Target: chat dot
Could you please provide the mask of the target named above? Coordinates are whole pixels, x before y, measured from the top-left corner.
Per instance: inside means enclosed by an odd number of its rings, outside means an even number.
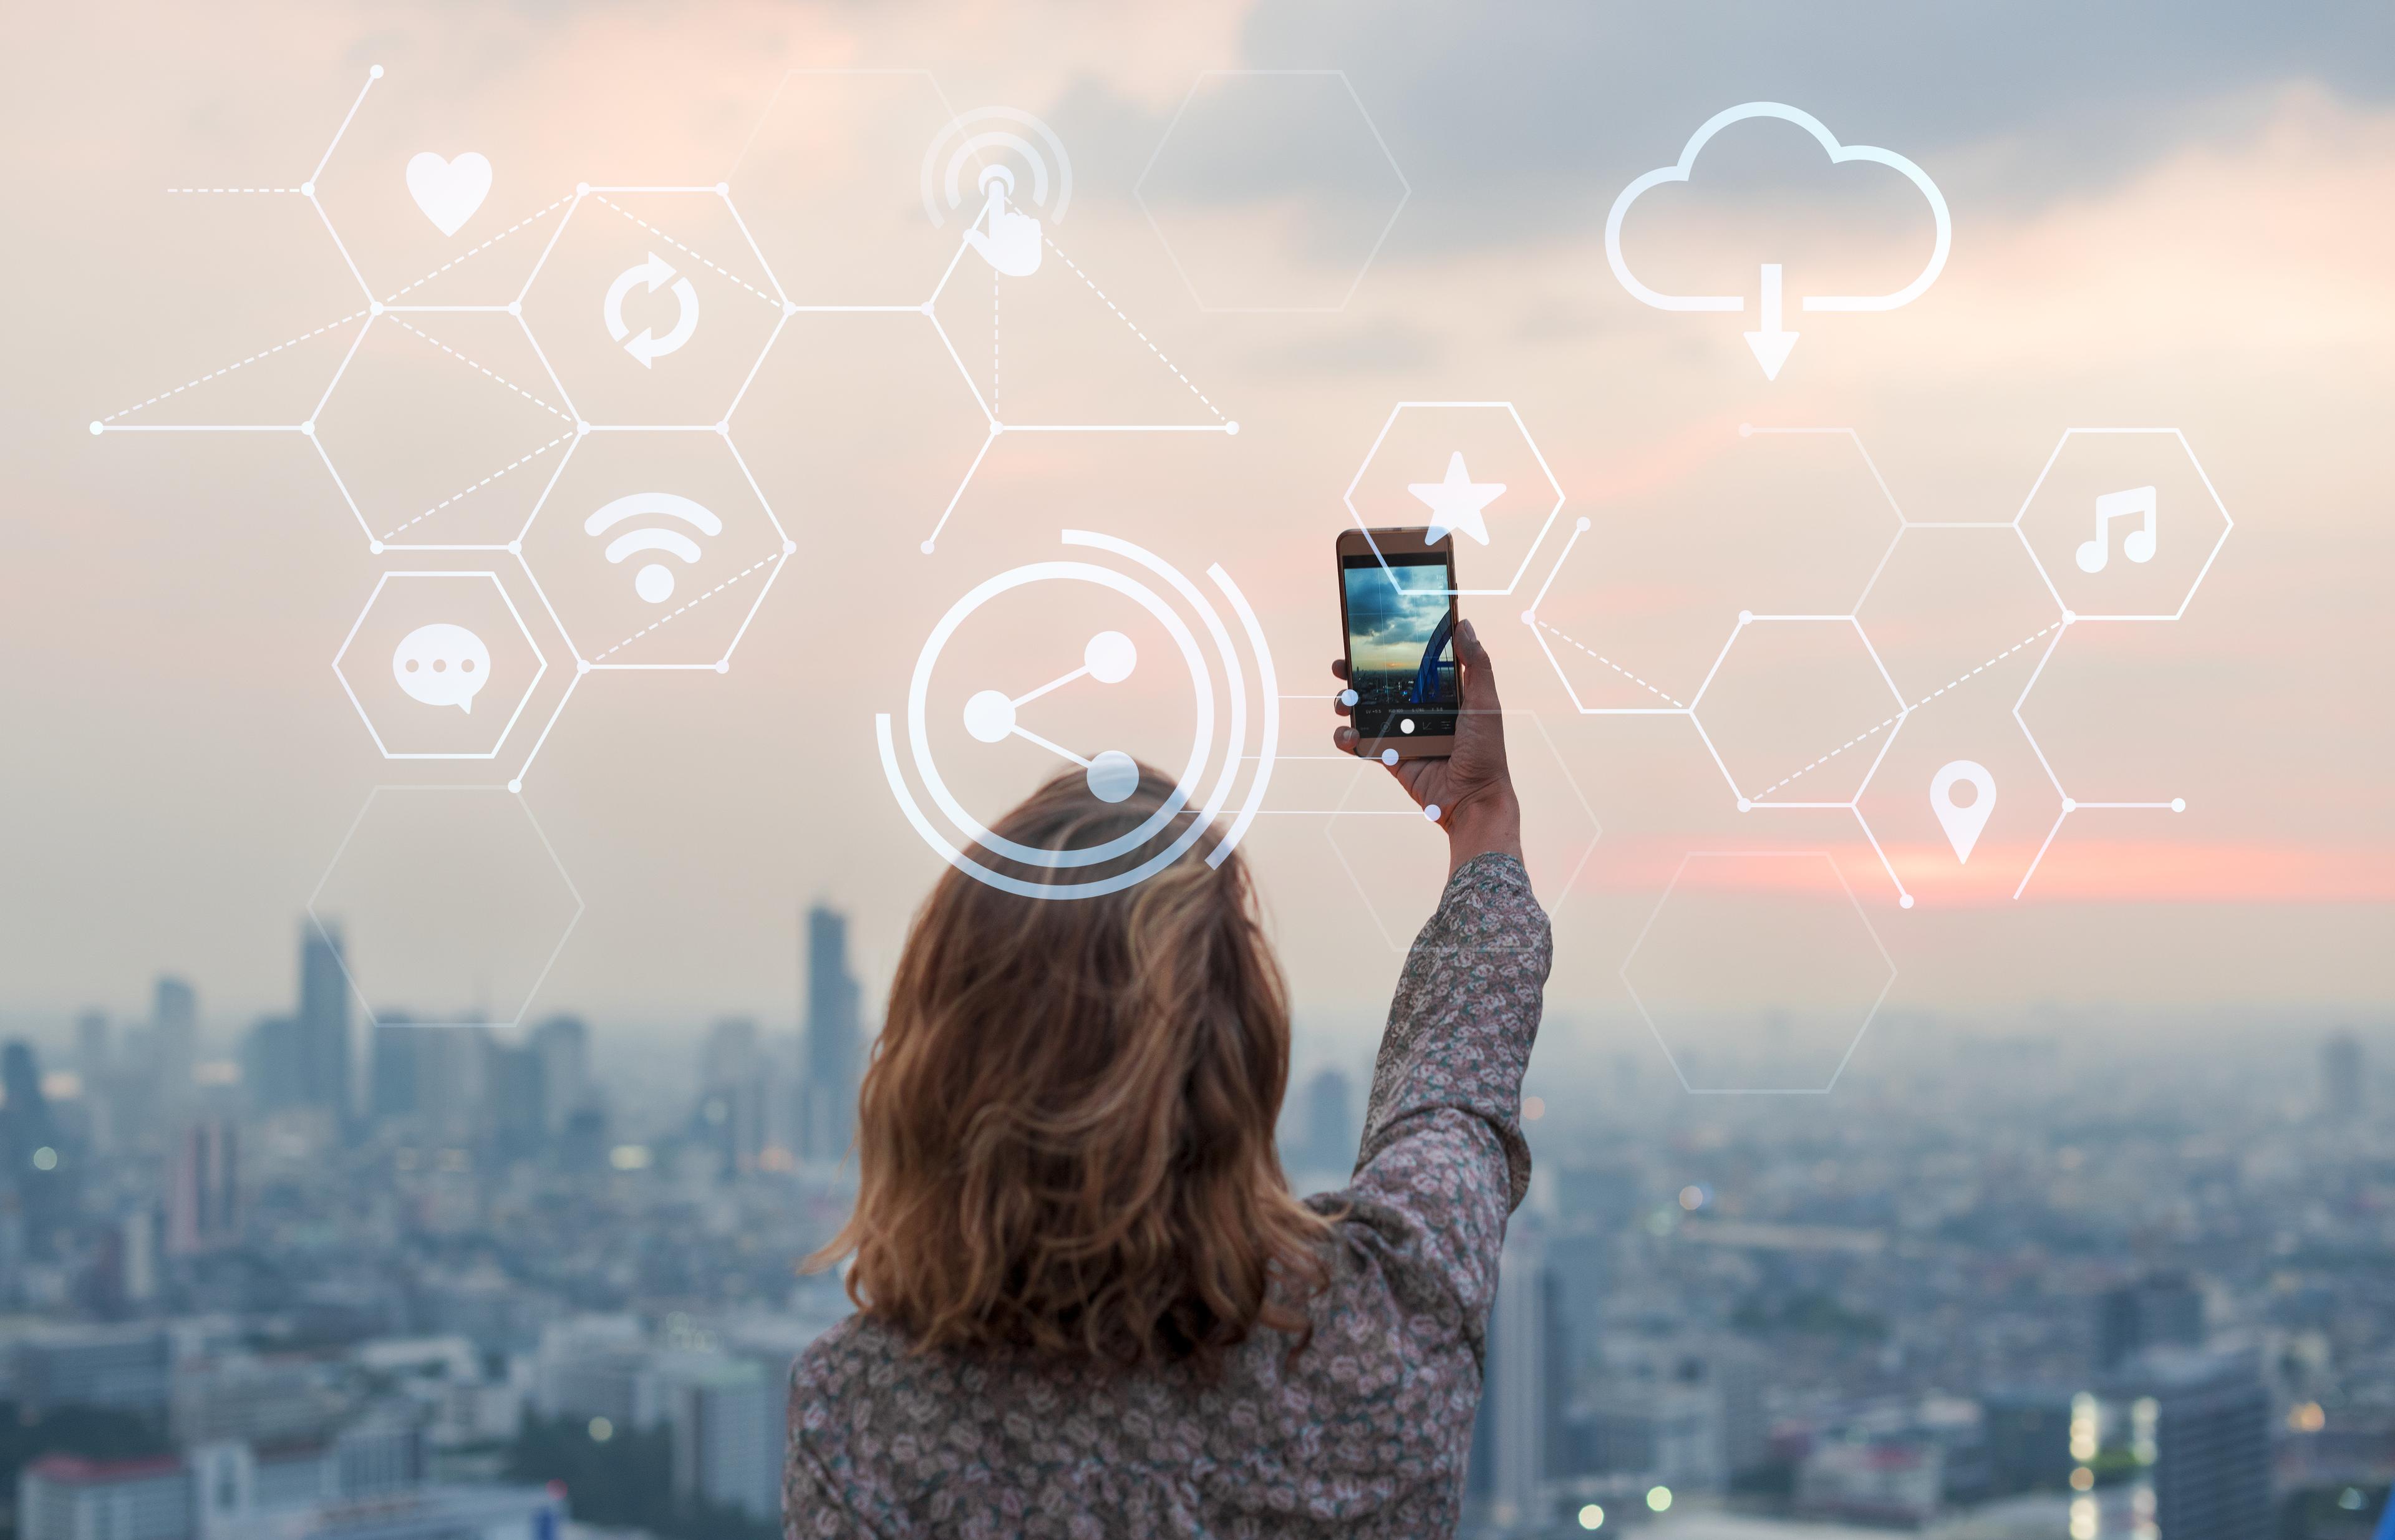
[[[419,703],[438,707],[455,706],[470,715],[473,698],[488,680],[489,654],[482,639],[467,627],[443,622],[422,626],[407,634],[393,651],[393,677],[404,694]]]

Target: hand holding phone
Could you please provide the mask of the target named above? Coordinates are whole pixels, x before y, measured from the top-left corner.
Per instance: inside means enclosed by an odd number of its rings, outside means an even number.
[[[1342,751],[1381,759],[1415,802],[1449,833],[1450,870],[1484,851],[1521,856],[1519,808],[1510,778],[1493,664],[1471,624],[1455,614],[1451,552],[1431,549],[1422,530],[1393,530],[1343,534],[1340,543],[1343,617],[1347,636],[1347,656],[1332,663],[1333,675],[1348,686],[1334,697],[1334,710],[1351,723],[1334,730],[1334,744]],[[1417,570],[1392,580],[1401,564]],[[1419,580],[1435,575],[1435,588]]]

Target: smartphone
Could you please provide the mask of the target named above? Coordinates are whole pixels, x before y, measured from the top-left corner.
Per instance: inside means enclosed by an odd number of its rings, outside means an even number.
[[[1381,759],[1392,748],[1399,758],[1442,757],[1452,752],[1461,686],[1452,642],[1458,619],[1452,539],[1445,533],[1434,543],[1426,526],[1346,530],[1338,537],[1336,550],[1349,687],[1356,697],[1350,709],[1359,756]]]

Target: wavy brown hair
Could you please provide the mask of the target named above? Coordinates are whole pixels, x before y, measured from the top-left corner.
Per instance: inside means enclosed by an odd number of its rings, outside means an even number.
[[[820,1268],[853,1253],[846,1288],[862,1310],[900,1329],[918,1350],[1025,1350],[1040,1357],[1137,1368],[1185,1361],[1211,1375],[1225,1350],[1261,1326],[1306,1339],[1305,1302],[1327,1282],[1329,1222],[1290,1196],[1274,1147],[1288,1072],[1290,1022],[1283,982],[1265,941],[1247,873],[1236,855],[1211,868],[1196,847],[1145,880],[1109,895],[1045,901],[1002,891],[949,869],[916,916],[893,983],[885,1022],[862,1086],[858,1125],[860,1194],[853,1217],[808,1266]],[[1144,767],[1136,791],[1117,804],[1097,802],[1076,773],[1051,781],[995,827],[999,836],[1039,850],[1082,849],[1130,831],[1167,804],[1172,784]],[[1092,869],[1023,867],[1028,881],[1087,882]],[[1194,816],[1182,810],[1165,827],[1168,837]]]

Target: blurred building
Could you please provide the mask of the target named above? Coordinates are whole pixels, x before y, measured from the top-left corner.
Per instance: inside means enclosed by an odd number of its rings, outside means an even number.
[[[1500,1264],[1496,1296],[1486,1331],[1482,1401],[1472,1430],[1465,1492],[1467,1510],[1488,1524],[1501,1528],[1529,1524],[1542,1515],[1542,1488],[1551,1474],[1559,1474],[1565,1438],[1563,1409],[1566,1378],[1558,1367],[1568,1359],[1561,1317],[1559,1281],[1546,1263],[1543,1241],[1535,1228],[1517,1215],[1507,1231]]]
[[[2125,1409],[2132,1458],[2150,1472],[2155,1524],[2166,1540],[2248,1540],[2272,1533],[2271,1406],[2257,1361],[2250,1355],[2162,1347],[2145,1350],[2123,1366],[2103,1388],[2104,1400]]]
[[[16,1340],[11,1365],[14,1397],[21,1415],[38,1417],[58,1407],[96,1408],[163,1416],[169,1402],[170,1338],[165,1331],[153,1324],[53,1324],[38,1326]]]
[[[153,986],[148,1048],[152,1076],[160,1106],[172,1109],[189,1098],[192,1090],[192,1072],[197,1048],[197,1004],[195,989],[184,979],[161,975]]]
[[[165,1210],[165,1252],[173,1257],[191,1257],[220,1250],[238,1242],[241,1222],[237,1127],[228,1119],[215,1118],[195,1120],[182,1127],[169,1152]]]
[[[91,1010],[79,1015],[75,1023],[75,1064],[77,1071],[87,1088],[98,1086],[112,1069],[109,1018],[102,1011]]]
[[[806,918],[806,976],[802,1078],[799,1092],[796,1154],[804,1160],[829,1162],[844,1159],[853,1141],[862,1053],[861,990],[849,967],[846,916],[820,903],[809,909]]]
[[[351,994],[342,958],[342,939],[338,928],[310,922],[301,926],[301,953],[295,1067],[300,1104],[331,1109],[337,1122],[346,1122],[352,1111],[351,1071]]]
[[[677,1502],[733,1509],[758,1520],[776,1520],[781,1513],[780,1480],[787,1428],[780,1379],[768,1376],[756,1363],[710,1355],[688,1355],[663,1366],[667,1410],[672,1436],[672,1482]]]
[[[768,1118],[774,1079],[773,1068],[762,1052],[755,1021],[743,1016],[719,1020],[710,1030],[702,1056],[698,1135],[716,1148],[724,1175],[754,1172],[768,1139]]]
[[[1324,1067],[1307,1081],[1303,1096],[1303,1139],[1298,1151],[1298,1166],[1305,1172],[1328,1175],[1335,1173],[1342,1178],[1352,1172],[1358,1157],[1360,1136],[1355,1117],[1353,1089],[1349,1077],[1335,1067]]]
[[[2074,1465],[2070,1447],[2072,1393],[2058,1387],[1996,1387],[1979,1396],[1993,1492],[1999,1494],[2065,1489]]]
[[[191,1479],[181,1457],[171,1454],[141,1459],[93,1460],[55,1453],[34,1460],[19,1478],[16,1527],[17,1540],[184,1540],[194,1533]]]
[[[2321,1049],[2322,1093],[2321,1105],[2325,1117],[2336,1122],[2359,1122],[2366,1105],[2365,1061],[2361,1040],[2350,1031],[2340,1031],[2326,1039]]]
[[[587,1106],[590,1098],[588,1028],[578,1016],[558,1016],[544,1019],[532,1032],[529,1043],[541,1061],[544,1094],[543,1114],[546,1133],[553,1136],[562,1133],[572,1116]]]
[[[2203,1299],[2201,1291],[2185,1273],[2162,1271],[2103,1293],[2097,1300],[2097,1366],[2099,1372],[2111,1372],[2145,1350],[2157,1347],[2190,1348],[2202,1346],[2205,1333]]]
[[[270,1114],[305,1104],[306,1086],[301,1069],[299,1023],[292,1016],[279,1016],[259,1018],[244,1038],[240,1053],[242,1083],[254,1112]]]

